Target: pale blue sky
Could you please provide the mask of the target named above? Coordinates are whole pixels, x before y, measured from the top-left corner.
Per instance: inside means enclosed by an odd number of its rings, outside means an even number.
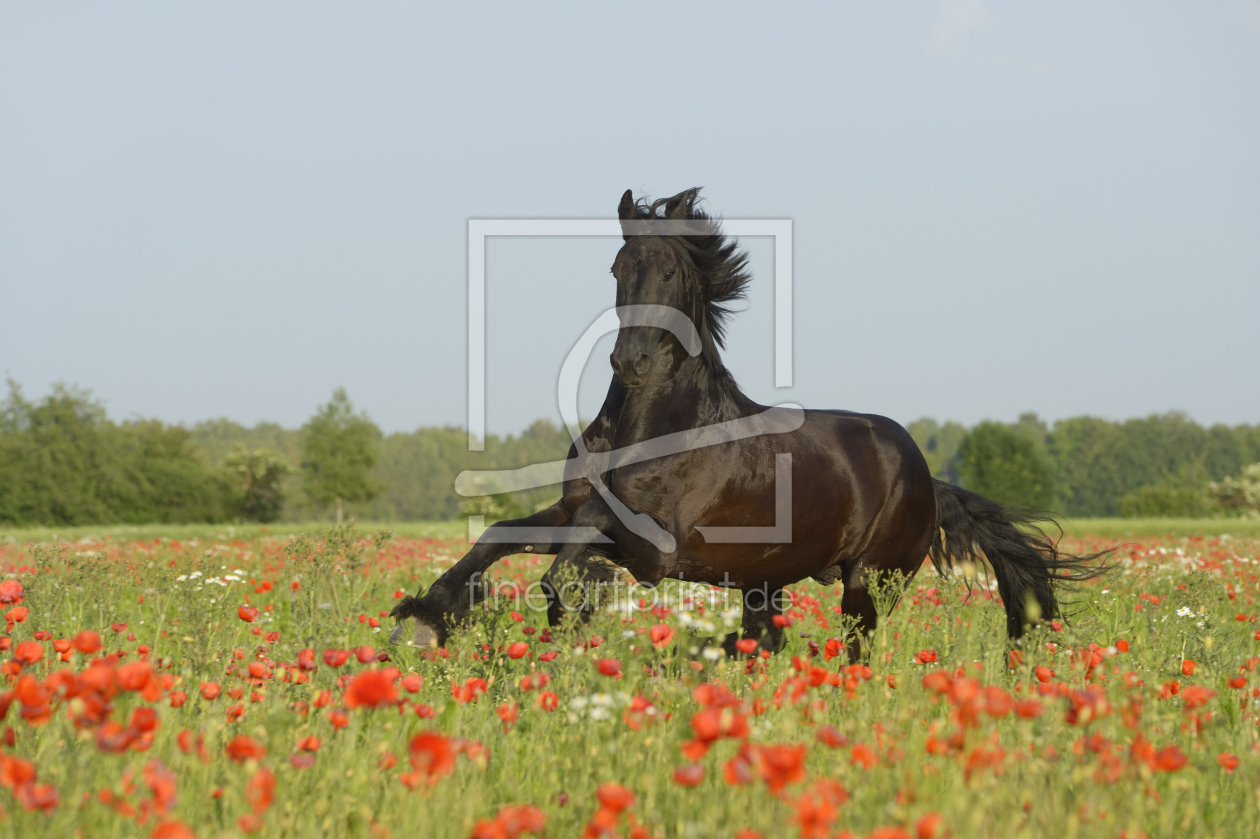
[[[1260,2],[1015,4],[957,0],[950,2],[827,4],[789,10],[761,4],[208,4],[3,4],[0,16],[0,367],[37,396],[58,379],[92,388],[116,418],[147,416],[185,423],[218,416],[299,426],[339,384],[387,430],[465,423],[465,223],[475,217],[611,217],[624,188],[660,195],[703,184],[712,211],[728,216],[794,219],[796,388],[773,388],[770,248],[750,240],[758,279],[749,307],[732,328],[729,362],[749,394],[761,400],[972,422],[1035,410],[1050,419],[1087,413],[1116,418],[1182,409],[1203,423],[1260,421]],[[489,430],[517,431],[539,416],[557,417],[554,378],[571,343],[612,299],[614,240],[497,240],[488,247]],[[582,410],[594,413],[609,373],[600,355],[589,368]]]

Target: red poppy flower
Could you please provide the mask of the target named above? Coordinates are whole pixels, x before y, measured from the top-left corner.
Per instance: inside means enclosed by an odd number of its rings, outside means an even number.
[[[754,752],[754,760],[758,773],[766,784],[771,793],[778,794],[785,786],[802,780],[805,774],[804,763],[807,747],[803,744],[791,746],[761,746]]]
[[[317,762],[317,758],[315,754],[307,752],[296,753],[290,756],[289,761],[290,765],[297,769],[306,769],[311,767]]]
[[[27,783],[15,789],[15,795],[27,811],[40,810],[46,812],[56,809],[59,804],[59,795],[55,787],[50,784],[43,784]]]
[[[519,711],[519,704],[514,702],[502,704],[496,708],[496,713],[499,717],[506,725],[510,725],[518,719]]]
[[[265,767],[260,767],[249,780],[246,787],[246,793],[247,799],[256,813],[266,812],[274,799],[275,785],[275,778],[271,770]]]
[[[745,716],[728,707],[709,707],[701,710],[692,716],[690,723],[698,741],[709,743],[724,737],[735,738],[743,738],[750,735]]]
[[[300,649],[297,656],[297,663],[300,670],[305,671],[314,671],[317,667],[314,655],[314,650],[310,648]]]
[[[19,580],[13,579],[6,579],[0,583],[0,603],[7,604],[18,604],[22,602],[24,596],[24,592],[22,584]]]
[[[309,735],[298,740],[296,747],[297,751],[310,752],[314,752],[318,751],[322,744],[321,739],[317,736],[313,735]]]
[[[543,691],[539,695],[536,703],[538,707],[545,711],[551,712],[555,710],[558,706],[559,699],[557,694],[551,691]]]
[[[1039,715],[1044,711],[1044,707],[1040,701],[1030,698],[1015,703],[1014,708],[1016,714],[1023,718],[1029,719],[1034,718]]]
[[[549,674],[545,673],[536,673],[527,675],[522,678],[520,686],[522,690],[527,691],[544,688],[549,684],[550,678]]]
[[[152,678],[152,665],[147,661],[141,660],[122,665],[116,669],[116,680],[119,687],[126,691],[143,691],[149,684]]]
[[[150,839],[196,839],[196,835],[187,825],[180,821],[176,820],[172,820],[159,823],[150,834]]]
[[[841,748],[849,745],[849,738],[838,731],[832,726],[827,725],[820,728],[816,731],[815,739],[819,742],[834,748]]]
[[[18,661],[25,665],[33,664],[42,659],[44,652],[42,645],[38,642],[29,640],[18,643],[15,651],[14,658]]]
[[[738,652],[745,654],[751,654],[757,649],[758,643],[755,639],[749,638],[741,638],[735,642],[735,646]]]
[[[701,783],[705,777],[706,771],[704,766],[699,764],[690,764],[675,769],[673,773],[673,780],[681,786],[689,787],[693,787]]]
[[[258,608],[248,604],[238,607],[238,616],[243,622],[251,623],[256,619],[260,612]]]
[[[175,774],[158,759],[153,759],[144,768],[143,775],[145,783],[152,792],[155,810],[160,815],[166,814],[175,803],[176,797]]]
[[[1158,771],[1168,772],[1177,771],[1183,768],[1188,762],[1186,757],[1177,746],[1173,745],[1160,750],[1155,753],[1151,762],[1152,767]]]
[[[622,785],[615,783],[604,783],[597,788],[597,797],[602,807],[615,813],[620,813],[632,806],[635,800],[635,796],[633,792]]]
[[[1185,704],[1186,710],[1196,709],[1204,705],[1217,695],[1217,692],[1203,686],[1196,685],[1192,685],[1181,690],[1180,694]]]
[[[421,732],[413,737],[409,744],[409,760],[412,767],[431,785],[435,784],[440,777],[453,770],[455,763],[455,753],[448,739],[437,732]]]
[[[328,649],[323,652],[323,660],[328,666],[337,667],[344,665],[349,658],[350,654],[348,651],[337,649]]]
[[[508,646],[508,654],[511,659],[520,659],[529,653],[529,647],[528,643],[522,642],[514,642]]]
[[[669,645],[673,640],[675,633],[673,628],[663,622],[652,626],[649,630],[649,638],[654,647],[663,648]]]
[[[863,743],[856,743],[851,750],[851,760],[853,764],[868,770],[874,767],[878,761],[878,757],[873,747]]]
[[[1226,752],[1218,755],[1218,763],[1226,773],[1231,773],[1239,766],[1240,762],[1238,757],[1231,753]]]
[[[924,664],[933,663],[938,660],[937,651],[930,649],[924,649],[917,652],[914,659],[917,663]]]
[[[362,707],[375,708],[398,704],[398,691],[390,675],[384,671],[369,670],[361,673],[354,677],[347,686],[343,698],[345,706],[351,709]]]
[[[991,717],[1002,718],[1011,712],[1014,702],[1010,694],[1000,686],[990,684],[985,690],[986,711]]]
[[[596,669],[602,675],[619,679],[622,677],[622,673],[621,664],[619,660],[611,658],[600,658],[595,663]]]
[[[226,745],[225,750],[229,758],[237,763],[252,759],[260,759],[266,756],[266,748],[261,743],[246,735],[239,735]]]
[[[460,705],[476,701],[480,696],[486,693],[488,686],[485,679],[473,677],[466,680],[462,685],[457,683],[452,683],[452,695]]]
[[[1193,674],[1197,666],[1195,662],[1186,658],[1181,664],[1181,671],[1184,676],[1189,676]]]
[[[932,812],[923,816],[916,824],[916,836],[920,839],[934,839],[942,834],[941,828],[942,816],[936,812]]]
[[[94,654],[102,648],[102,643],[100,635],[96,632],[92,630],[82,630],[71,639],[71,645],[79,652],[86,655]]]

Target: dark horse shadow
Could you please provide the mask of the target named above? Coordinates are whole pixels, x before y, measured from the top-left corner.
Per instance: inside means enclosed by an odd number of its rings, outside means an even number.
[[[997,581],[1010,637],[1018,639],[1028,626],[1060,615],[1055,586],[1097,576],[1104,568],[1089,564],[1101,555],[1078,557],[1061,554],[1037,526],[1049,517],[1004,505],[932,478],[922,453],[903,427],[875,414],[762,407],[743,394],[719,357],[730,303],[743,298],[747,282],[746,257],[697,206],[698,189],[650,203],[624,193],[618,208],[625,240],[613,263],[620,328],[611,361],[615,374],[602,407],[569,452],[561,499],[536,515],[497,523],[424,594],[403,599],[391,613],[399,623],[390,640],[428,648],[445,645],[449,632],[484,594],[484,571],[504,556],[523,552],[557,555],[542,581],[553,626],[573,607],[561,595],[561,581],[612,582],[616,564],[649,586],[671,577],[746,591],[741,629],[722,644],[734,656],[740,634],[775,652],[783,647],[783,630],[774,619],[783,609],[782,588],[805,579],[843,583],[842,612],[857,619],[858,636],[874,631],[878,613],[867,584],[895,571],[908,583],[928,556],[942,574],[959,563],[986,559]],[[663,311],[682,321],[682,326],[652,315]],[[860,642],[849,646],[854,659],[860,654]]]

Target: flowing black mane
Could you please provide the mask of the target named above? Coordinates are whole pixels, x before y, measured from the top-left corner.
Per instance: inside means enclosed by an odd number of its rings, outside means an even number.
[[[669,198],[653,200],[641,198],[635,202],[631,219],[636,220],[683,220],[694,223],[695,234],[661,236],[676,253],[683,268],[684,279],[697,285],[703,304],[703,324],[696,324],[703,337],[708,333],[716,345],[715,351],[724,347],[726,324],[734,311],[729,304],[746,299],[746,288],[752,278],[747,269],[747,255],[722,232],[720,220],[711,217],[698,207],[700,188],[696,187]],[[721,368],[720,359],[710,358]]]

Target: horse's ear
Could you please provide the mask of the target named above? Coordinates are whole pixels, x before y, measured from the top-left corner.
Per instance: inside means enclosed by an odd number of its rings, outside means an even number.
[[[618,208],[618,213],[623,231],[623,238],[628,239],[629,235],[626,229],[626,222],[634,219],[636,212],[636,207],[633,195],[632,190],[627,189],[621,199]]]
[[[673,220],[681,220],[689,218],[692,206],[699,189],[693,188],[678,194],[666,202],[665,213],[666,218]]]

